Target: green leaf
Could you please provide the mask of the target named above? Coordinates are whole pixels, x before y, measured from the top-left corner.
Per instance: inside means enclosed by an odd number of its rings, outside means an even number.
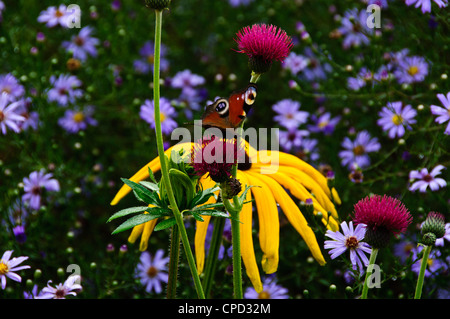
[[[119,226],[112,232],[113,235],[129,229],[136,226],[144,223],[159,217],[157,215],[149,214],[140,214],[138,215],[130,218],[124,222]]]
[[[186,191],[185,194],[188,204],[191,200],[194,196],[194,188],[193,184],[191,180],[187,174],[180,171],[181,170],[171,168],[169,171],[169,174],[171,178],[172,183],[178,185],[182,185]]]
[[[135,213],[141,213],[149,209],[149,207],[147,206],[139,206],[137,207],[133,207],[121,210],[112,215],[107,221],[108,222],[109,222],[115,219]]]
[[[140,184],[151,190],[155,192],[158,192],[159,191],[159,187],[158,184],[157,184],[150,182],[146,181],[142,181],[138,183]]]
[[[224,204],[221,202],[217,203],[204,204],[199,206],[194,207],[191,211],[204,210],[212,208],[220,207],[224,207]]]
[[[170,217],[170,218],[164,220],[160,222],[155,226],[154,231],[158,231],[171,227],[176,224],[176,220],[174,217]]]
[[[191,213],[195,220],[202,222],[204,222],[204,219],[197,213],[192,211]]]
[[[196,206],[201,205],[208,201],[210,197],[215,195],[214,192],[221,189],[220,188],[219,186],[215,186],[215,187],[204,190],[197,193],[194,197],[192,201],[192,205],[193,207]]]
[[[148,168],[149,176],[152,181],[156,184],[157,184],[156,177],[155,179],[154,174],[153,172],[150,168],[149,166]]]
[[[132,189],[136,197],[137,198],[142,201],[148,204],[151,204],[156,206],[160,206],[160,199],[159,201],[158,195],[152,192],[147,188],[142,185],[139,184],[127,179],[123,178],[121,180]]]
[[[203,210],[197,211],[194,213],[199,214],[205,216],[221,217],[226,218],[230,218],[230,215],[226,212],[217,210],[213,210],[211,209],[209,210]]]

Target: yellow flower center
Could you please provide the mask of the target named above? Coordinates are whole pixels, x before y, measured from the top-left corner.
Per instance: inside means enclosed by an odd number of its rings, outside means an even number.
[[[9,269],[8,265],[3,262],[0,262],[0,275],[6,275],[4,274],[8,273]]]
[[[12,90],[11,89],[11,88],[7,86],[3,88],[1,92],[1,93],[5,93],[10,94]]]
[[[258,299],[270,299],[270,293],[266,291],[263,291],[258,294]]]
[[[397,124],[397,126],[402,124],[403,123],[403,119],[399,114],[398,116],[397,114],[392,117],[392,121],[396,126]]]
[[[3,112],[1,110],[0,113],[0,122],[2,122],[3,121],[5,117]]]
[[[358,239],[355,236],[351,236],[346,239],[346,247],[351,248],[349,249],[354,249],[358,247],[359,243]]]
[[[160,118],[161,122],[165,122],[164,121],[166,117],[165,114],[161,112],[160,114]]]
[[[433,259],[429,258],[428,257],[427,263],[428,267],[431,267],[433,263]]]
[[[328,122],[326,121],[321,121],[323,122],[319,122],[318,125],[319,128],[323,128],[327,126],[328,124]]]
[[[408,73],[409,74],[412,76],[413,76],[418,73],[419,69],[417,66],[411,66],[410,68],[409,66]]]
[[[154,55],[151,55],[151,54],[147,56],[147,60],[149,64],[153,64],[154,62]]]
[[[60,10],[56,10],[55,14],[56,18],[57,16],[58,18],[63,16],[64,15]]]
[[[82,122],[84,119],[84,114],[82,112],[78,112],[73,115],[73,120],[78,123]]]

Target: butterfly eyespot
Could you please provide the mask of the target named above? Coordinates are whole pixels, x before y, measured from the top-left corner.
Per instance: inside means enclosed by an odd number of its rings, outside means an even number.
[[[256,93],[256,88],[253,87],[249,87],[245,94],[245,103],[248,105],[252,105],[254,102],[256,98],[257,92]]]
[[[220,114],[225,114],[228,110],[228,102],[225,100],[219,100],[215,108],[216,112]]]

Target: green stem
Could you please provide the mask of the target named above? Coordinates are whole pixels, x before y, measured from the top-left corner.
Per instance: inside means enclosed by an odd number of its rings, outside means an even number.
[[[425,247],[421,263],[421,266],[418,278],[414,299],[421,299],[422,290],[424,281],[425,272],[428,262],[428,258],[432,247],[430,244],[429,246],[425,246]]]
[[[242,278],[241,258],[240,241],[240,223],[239,221],[240,211],[233,213],[232,215],[233,219],[231,221],[232,240],[233,262],[233,275],[234,299],[243,299]]]
[[[180,248],[180,233],[177,225],[173,225],[171,232],[170,254],[169,265],[167,291],[167,299],[175,299],[176,297],[177,280],[178,272],[178,268]]]
[[[214,225],[213,232],[206,262],[206,266],[204,274],[203,285],[205,296],[209,296],[211,289],[216,269],[219,251],[221,246],[222,241],[223,231],[226,219],[218,217],[214,219]]]
[[[157,146],[161,167],[162,178],[166,186],[166,190],[170,205],[178,227],[180,232],[181,238],[191,272],[198,297],[201,299],[205,298],[190,245],[186,230],[184,226],[182,214],[180,212],[176,202],[171,183],[165,158],[162,133],[161,125],[160,104],[160,59],[161,39],[162,17],[162,11],[158,10],[154,10],[156,14],[155,25],[154,64],[153,83],[154,105],[154,109],[155,125]]]
[[[369,261],[369,265],[368,265],[364,282],[363,290],[362,292],[361,299],[367,299],[368,287],[368,282],[372,273],[372,265],[374,265],[378,253],[378,249],[376,248],[372,248],[372,250]]]

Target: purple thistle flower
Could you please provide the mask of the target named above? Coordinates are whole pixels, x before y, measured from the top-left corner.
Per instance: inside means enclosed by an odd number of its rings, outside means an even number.
[[[244,299],[287,299],[289,298],[287,289],[277,284],[275,277],[271,276],[264,279],[263,283],[263,287],[261,292],[257,292],[253,287],[248,287],[244,294]]]
[[[79,34],[71,38],[71,41],[64,41],[62,44],[63,48],[65,48],[67,52],[71,52],[73,54],[73,58],[78,59],[82,61],[86,60],[88,56],[97,57],[97,51],[96,46],[101,42],[96,38],[90,36],[93,31],[93,27],[87,26],[80,30]]]
[[[341,160],[341,165],[351,168],[356,164],[360,168],[364,168],[370,165],[370,159],[367,154],[371,152],[376,152],[382,147],[378,142],[378,138],[371,138],[370,134],[366,131],[360,131],[353,142],[349,137],[345,137],[341,145],[346,149],[338,153]]]
[[[274,60],[282,62],[288,56],[293,45],[292,39],[287,35],[285,31],[273,25],[259,24],[253,24],[255,25],[245,27],[237,32],[235,40],[238,46],[238,50],[237,52],[246,54],[248,56],[251,69],[256,73],[262,73],[267,72]]]
[[[66,5],[62,4],[57,8],[54,6],[50,6],[45,10],[41,12],[37,20],[38,22],[42,23],[46,23],[47,27],[51,28],[59,24],[61,26],[65,28],[69,27],[68,26],[68,18],[69,14],[68,14]]]
[[[163,291],[161,283],[168,283],[167,265],[169,261],[170,257],[163,257],[165,252],[161,249],[159,249],[153,258],[148,252],[143,252],[140,257],[140,262],[137,266],[136,271],[136,275],[140,280],[142,285],[144,285],[146,292],[151,293],[153,289],[157,295]]]
[[[19,99],[24,95],[25,91],[24,87],[19,82],[12,74],[9,73],[7,74],[0,75],[0,94],[5,93],[9,94],[8,95],[8,99],[11,103]]]
[[[47,93],[47,98],[49,102],[57,102],[61,106],[65,106],[69,103],[75,102],[76,98],[83,96],[83,90],[77,89],[83,84],[75,75],[62,74],[57,78],[51,75],[50,82],[53,86]]]
[[[409,180],[417,180],[410,186],[409,191],[416,191],[418,188],[420,192],[426,192],[427,187],[430,187],[431,191],[435,191],[442,187],[445,187],[447,184],[445,180],[435,176],[441,174],[442,169],[446,168],[442,165],[438,165],[429,172],[427,168],[423,168],[420,170],[414,170],[409,173]]]
[[[176,116],[176,111],[172,106],[169,100],[163,97],[160,100],[160,106],[161,128],[163,134],[170,134],[178,125],[174,119],[172,118]],[[153,129],[155,128],[154,109],[154,102],[147,99],[143,105],[141,105],[140,112],[140,117],[145,121],[151,125],[149,126]]]
[[[52,179],[53,175],[50,173],[45,174],[45,172],[43,169],[39,171],[33,171],[29,176],[24,178],[23,181],[25,194],[22,196],[22,200],[26,203],[28,203],[31,209],[38,210],[41,206],[41,196],[44,189],[51,192],[56,192],[60,190],[60,186],[58,181],[56,179]]]
[[[373,34],[373,29],[369,28],[366,22],[368,15],[365,9],[358,10],[357,8],[354,8],[346,11],[341,21],[341,27],[337,30],[344,36],[343,45],[342,43],[344,49],[348,49],[352,47],[358,47],[362,45],[368,45],[370,41],[366,34]]]
[[[87,129],[88,125],[95,126],[97,125],[97,121],[91,117],[94,111],[94,107],[89,106],[82,110],[66,110],[65,115],[58,120],[58,124],[65,129],[68,133],[79,133],[77,132]]]
[[[337,116],[333,118],[331,118],[331,113],[327,112],[320,115],[321,116],[311,115],[311,120],[316,124],[308,126],[309,130],[312,132],[317,133],[321,132],[325,134],[326,135],[331,135],[333,132],[336,126],[339,122],[340,120],[340,116]]]
[[[428,64],[423,57],[417,56],[410,57],[406,57],[398,62],[398,68],[394,72],[395,77],[400,84],[406,83],[411,84],[409,83],[420,82],[424,80],[428,73]]]
[[[289,130],[290,129],[296,129],[301,124],[306,123],[309,113],[305,111],[299,111],[301,105],[300,102],[289,99],[283,99],[272,106],[273,112],[274,110],[277,114],[272,118],[282,126]]]
[[[3,135],[6,135],[8,128],[12,130],[17,133],[21,132],[18,122],[26,121],[24,117],[16,113],[16,110],[21,104],[20,100],[9,104],[9,95],[5,92],[0,95],[0,128]]]
[[[422,13],[432,12],[431,11],[431,0],[405,0],[406,5],[410,6],[411,5],[415,4],[415,8],[419,8],[420,6]],[[448,5],[448,1],[446,0],[433,0],[439,7],[440,8],[445,7]]]
[[[366,266],[370,263],[365,253],[371,254],[371,249],[369,245],[361,240],[364,240],[366,226],[363,224],[358,224],[355,229],[354,229],[352,220],[347,224],[345,221],[341,223],[342,233],[338,231],[332,232],[334,231],[326,230],[325,236],[333,239],[324,241],[324,249],[330,249],[329,253],[331,258],[334,259],[348,250],[350,251],[350,258],[354,271],[358,267],[359,271],[362,273],[364,269],[363,264]]]
[[[382,127],[384,131],[388,131],[388,135],[390,138],[401,137],[405,134],[405,128],[411,130],[410,124],[416,123],[416,120],[413,118],[417,115],[417,111],[412,108],[410,104],[403,107],[401,101],[397,102],[388,102],[386,107],[383,107],[379,113],[380,119],[376,122]]]
[[[439,99],[444,107],[440,107],[435,105],[431,105],[431,112],[433,115],[437,115],[437,118],[434,120],[439,124],[441,124],[445,122],[449,121],[449,122],[443,134],[450,135],[450,96],[450,92],[448,92],[446,97],[444,94],[437,94],[438,99]]]

